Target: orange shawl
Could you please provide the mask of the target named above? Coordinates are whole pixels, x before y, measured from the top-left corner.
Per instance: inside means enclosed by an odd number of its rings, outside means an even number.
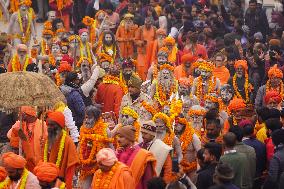
[[[221,83],[221,85],[223,85],[227,83],[230,77],[230,74],[228,69],[224,66],[220,67],[215,67],[215,69],[213,71],[213,77],[214,75],[217,79],[218,77]]]
[[[146,167],[148,163],[151,163],[152,165],[152,170],[153,168],[154,177],[156,174],[155,168],[156,166],[156,160],[152,153],[144,149],[140,149],[135,156],[135,157],[132,162],[130,168],[132,172],[133,177],[135,181],[135,186],[137,186],[144,173]]]

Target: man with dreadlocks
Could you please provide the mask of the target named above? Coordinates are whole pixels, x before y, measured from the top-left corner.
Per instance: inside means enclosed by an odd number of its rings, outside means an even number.
[[[127,85],[132,75],[132,74],[136,74],[135,70],[136,66],[136,62],[137,63],[134,59],[124,59],[122,62],[122,72],[120,74],[120,81],[123,85],[124,93],[126,94],[128,90]]]
[[[168,64],[165,64],[159,67],[158,78],[152,83],[151,90],[151,97],[154,98],[154,102],[156,107],[162,110],[165,105],[169,105],[169,101],[175,96],[178,90],[178,83],[174,77],[173,70],[174,72],[174,67]]]
[[[92,181],[93,175],[97,169],[97,163],[95,159],[95,155],[99,152],[98,151],[104,148],[111,147],[110,143],[112,140],[110,137],[110,132],[108,128],[108,125],[104,123],[101,117],[101,111],[99,107],[95,106],[88,106],[86,109],[86,113],[84,125],[80,128],[80,145],[79,156],[81,168],[80,171],[80,180],[82,183],[82,189],[89,189]]]
[[[197,170],[197,166],[196,155],[197,151],[201,149],[201,142],[199,138],[195,133],[195,130],[183,116],[177,116],[175,120],[175,133],[176,135],[179,139],[181,143],[181,147],[183,156],[183,158],[180,164],[184,172],[192,179],[196,170]]]
[[[200,137],[204,134],[204,130],[203,121],[204,116],[206,113],[206,112],[205,108],[204,108],[199,105],[194,105],[189,109],[188,114],[192,127],[195,129],[195,133]]]
[[[157,54],[157,60],[153,61],[151,67],[149,68],[147,76],[147,80],[153,81],[153,80],[157,79],[158,73],[158,71],[162,65],[168,63],[168,56],[169,52],[167,48],[165,47],[161,47],[163,48],[160,48]]]
[[[202,105],[204,102],[204,98],[207,94],[211,93],[215,93],[214,92],[218,94],[220,89],[220,80],[217,78],[213,76],[212,72],[214,69],[214,65],[210,62],[208,62],[204,61],[199,63],[200,76],[194,79],[192,88],[191,95],[195,95],[199,100]]]
[[[219,106],[220,111],[224,111],[228,113],[228,110],[227,109],[230,102],[233,97],[233,90],[231,86],[227,84],[226,84],[222,86],[220,90],[220,94],[221,100],[219,101],[220,103],[220,108]]]

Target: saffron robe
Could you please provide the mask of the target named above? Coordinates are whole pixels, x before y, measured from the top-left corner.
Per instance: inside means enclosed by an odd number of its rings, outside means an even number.
[[[116,39],[119,45],[120,52],[121,58],[134,58],[134,46],[135,34],[137,30],[138,26],[136,25],[132,26],[129,30],[126,30],[124,25],[122,23],[118,28],[116,34]]]
[[[137,145],[137,146],[132,147],[118,153],[118,160],[123,163],[130,167],[135,183],[136,189],[147,189],[147,183],[152,177],[156,176],[155,168],[156,164],[156,160],[152,154],[152,153],[146,150],[141,148]]]
[[[42,154],[44,146],[41,146],[40,141],[42,137],[45,141],[47,137],[47,128],[45,123],[44,122],[43,126],[41,121],[37,119],[34,123],[30,123],[28,124],[25,122],[22,123],[22,127],[23,131],[27,138],[27,142],[22,140],[22,145],[23,151],[25,155],[25,159],[27,160],[27,169],[32,172],[34,168],[37,164],[42,158],[41,154]],[[13,132],[16,133],[19,131],[20,127],[20,121],[17,121],[8,132],[7,136],[10,140],[11,138],[16,136],[13,136]],[[29,138],[28,130],[31,130],[32,136]]]
[[[137,30],[135,38],[136,39],[135,42],[137,46],[137,51],[138,55],[137,58],[137,64],[136,66],[137,72],[143,81],[145,81],[147,72],[150,66],[150,59],[152,50],[153,42],[155,39],[156,32],[156,28],[152,27],[148,30],[145,26],[142,26]]]
[[[78,154],[74,143],[70,136],[67,135],[65,141],[60,168],[59,176],[64,178],[65,180],[66,185],[66,189],[72,189],[72,186],[73,176],[75,173],[75,169],[79,162]],[[53,145],[49,154],[48,162],[56,163],[59,149],[60,145],[60,141],[62,136],[58,137]]]
[[[135,188],[135,184],[134,179],[130,170],[129,167],[120,162],[116,162],[118,163],[118,166],[113,176],[109,185],[108,189],[133,189]],[[96,175],[96,173],[95,173],[93,178],[92,185],[91,189],[100,189],[95,187]],[[104,182],[105,177],[104,176],[102,182]]]
[[[224,66],[220,66],[222,67],[215,67],[215,68],[212,73],[213,73],[213,77],[214,75],[217,79],[218,77],[221,83],[221,85],[223,85],[227,83],[230,77],[230,73],[228,69]]]
[[[20,62],[20,70],[19,67],[18,69],[16,65],[16,70],[13,70],[12,62],[13,60],[13,56],[12,58],[9,64],[8,63],[7,71],[9,72],[20,71],[24,71],[23,68],[24,70],[25,61],[25,59],[22,65]],[[30,62],[27,64],[31,64],[32,63],[32,59],[30,57],[28,61]]]

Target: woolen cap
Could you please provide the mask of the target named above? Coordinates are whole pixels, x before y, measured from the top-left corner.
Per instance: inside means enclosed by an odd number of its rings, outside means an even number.
[[[157,135],[156,134],[156,124],[151,120],[147,121],[146,121],[142,123],[141,132],[147,133],[153,136]]]

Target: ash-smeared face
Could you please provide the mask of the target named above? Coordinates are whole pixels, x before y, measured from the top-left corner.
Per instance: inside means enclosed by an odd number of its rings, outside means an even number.
[[[82,42],[87,42],[88,40],[88,32],[83,32],[80,36]]]
[[[210,78],[211,74],[211,72],[201,69],[200,70],[200,75],[204,81],[205,80],[206,80]]]
[[[122,114],[121,122],[123,126],[132,125],[134,124],[135,120],[132,116],[126,114]]]

